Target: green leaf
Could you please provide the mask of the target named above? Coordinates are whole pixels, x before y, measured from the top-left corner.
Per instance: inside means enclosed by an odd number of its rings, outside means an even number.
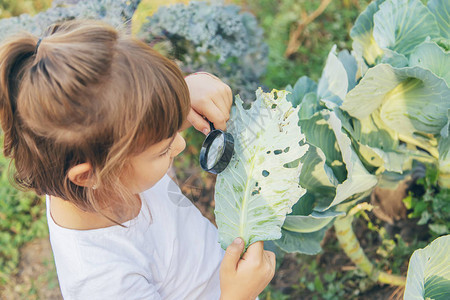
[[[314,284],[315,290],[320,293],[322,293],[326,290],[325,289],[319,275],[316,275],[315,277]]]
[[[441,131],[438,145],[439,159],[439,182],[441,186],[445,187],[450,189],[450,108],[447,112],[447,124],[443,127]]]
[[[286,99],[286,91],[274,91],[264,94],[260,88],[256,93],[257,99],[247,111],[243,107],[243,101],[237,95],[235,108],[231,113],[231,117],[227,127],[229,132],[234,136],[235,146],[235,151],[230,163],[226,169],[217,176],[215,195],[216,207],[215,211],[221,245],[224,249],[237,237],[243,238],[247,246],[257,241],[279,239],[281,235],[281,227],[287,214],[291,212],[291,208],[306,191],[299,185],[300,168],[287,168],[283,165],[299,159],[306,153],[308,146],[304,144],[304,137],[298,125],[298,108],[294,109]]]
[[[438,134],[447,121],[447,110],[450,106],[450,90],[443,79],[435,76],[431,71],[419,67],[395,68],[386,64],[380,64],[369,70],[354,89],[348,93],[341,108],[360,120],[379,110],[381,120],[391,129],[401,134],[412,136],[417,132],[422,133]]]
[[[357,62],[354,56],[349,53],[348,50],[343,50],[338,53],[338,58],[344,67],[346,71],[348,82],[348,91],[354,88],[356,84],[356,78],[358,67]]]
[[[340,212],[329,210],[323,212],[313,211],[310,215],[306,216],[298,215],[289,215],[287,216],[282,228],[289,231],[303,233],[309,233],[317,231],[321,229],[330,223],[336,216],[345,215],[345,212]]]
[[[447,52],[450,51],[450,39],[444,38],[436,38],[431,41],[435,42],[438,45],[445,51]]]
[[[328,110],[322,110],[308,119],[302,120],[299,123],[303,133],[305,134],[307,142],[313,145],[319,149],[324,155],[326,159],[326,165],[333,170],[334,176],[330,177],[331,180],[334,177],[340,182],[344,181],[347,176],[347,172],[343,162],[341,151],[339,149],[335,134],[325,118],[328,114]]]
[[[408,269],[407,278],[405,289],[404,299],[428,299],[443,300],[450,299],[450,256],[448,253],[448,249],[450,249],[450,235],[446,235],[438,238],[426,247],[423,249],[416,250],[411,257]]]
[[[329,54],[323,71],[320,79],[318,84],[317,93],[320,99],[328,100],[338,105],[340,105],[346,94],[347,94],[348,86],[347,74],[343,64],[336,56],[336,45],[334,45]]]
[[[399,146],[399,138],[397,133],[393,130],[386,126],[380,117],[380,111],[376,110],[374,113],[362,119],[353,119],[353,126],[350,131],[351,137],[357,141],[356,150],[363,161],[363,164],[378,168],[382,166],[388,171],[403,173],[404,166],[411,156],[411,152],[403,147]]]
[[[287,100],[292,103],[294,107],[296,107],[301,103],[304,98],[306,94],[317,91],[317,84],[307,76],[301,76],[303,77],[299,78],[293,88],[291,86],[291,94],[287,94]]]
[[[439,159],[443,160],[450,159],[450,109],[448,109],[447,112],[447,123],[442,129],[440,133],[440,137],[438,149],[439,151]]]
[[[300,175],[300,185],[312,193],[334,197],[335,193],[335,185],[337,185],[337,180],[333,173],[325,163],[326,159],[325,155],[321,149],[316,147],[312,145],[309,145],[308,151],[301,159],[302,167],[302,171]]]
[[[448,226],[443,224],[429,224],[429,226],[430,230],[431,230],[437,234],[440,235],[447,233],[448,233]]]
[[[411,55],[409,60],[409,64],[411,67],[418,66],[431,71],[436,75],[444,79],[448,86],[450,86],[450,52],[446,52],[434,42],[424,42],[415,48]]]
[[[274,241],[275,244],[283,250],[290,253],[302,253],[310,255],[314,255],[318,253],[322,250],[320,244],[324,236],[327,229],[327,226],[318,231],[310,233],[303,233],[293,232],[286,230],[282,229],[282,237],[279,239]]]
[[[316,93],[314,92],[310,92],[304,96],[302,101],[300,105],[299,114],[299,119],[302,120],[311,118],[312,116],[320,110],[320,106],[318,97]]]
[[[313,193],[309,192],[306,192],[292,208],[292,210],[291,214],[296,215],[302,215],[306,216],[312,213],[314,205],[316,198]]]
[[[432,38],[439,37],[439,28],[435,18],[427,8],[418,0],[388,0],[379,5],[379,9],[374,15],[374,24],[373,35],[378,45],[382,48],[387,48],[395,51],[401,54],[406,55],[410,54],[416,46],[422,43],[429,36]]]
[[[378,109],[370,115],[364,118],[354,120],[353,125],[354,130],[352,134],[358,139],[358,141],[365,145],[382,149],[386,151],[396,149],[398,145],[398,134],[393,130],[388,128],[381,119],[380,114]]]
[[[353,48],[356,53],[359,57],[362,57],[367,64],[371,65],[375,64],[377,58],[383,54],[383,50],[379,47],[375,40],[373,36],[373,26],[374,28],[373,18],[374,14],[379,10],[379,5],[385,1],[383,0],[372,1],[368,6],[358,17],[352,29],[351,30],[350,35],[353,40]]]
[[[400,68],[409,66],[408,65],[408,59],[402,54],[396,52],[392,50],[385,48],[383,50],[384,54],[380,62],[381,63],[385,63],[389,64],[394,67]]]
[[[335,135],[338,146],[342,154],[342,158],[347,170],[347,179],[336,187],[336,195],[332,202],[327,206],[318,207],[315,209],[323,211],[331,207],[339,204],[353,196],[370,190],[377,184],[377,177],[369,173],[360,160],[352,147],[350,138],[342,131],[342,123],[334,111],[330,111],[327,120]]]
[[[435,17],[440,30],[440,35],[446,39],[450,39],[450,11],[449,4],[448,0],[430,0],[427,4],[428,7]]]

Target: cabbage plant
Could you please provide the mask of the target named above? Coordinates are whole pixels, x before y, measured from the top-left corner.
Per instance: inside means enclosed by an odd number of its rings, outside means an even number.
[[[448,0],[430,0],[425,6],[420,0],[378,0],[371,3],[356,21],[351,33],[354,42],[352,51],[337,52],[335,46],[331,50],[319,81],[315,82],[306,76],[301,77],[294,86],[287,86],[287,100],[292,103],[298,115],[298,124],[308,149],[298,160],[287,165],[300,169],[299,177],[285,177],[286,184],[294,179],[306,191],[293,206],[291,211],[286,217],[281,229],[281,238],[275,239],[273,234],[260,234],[262,227],[257,229],[258,236],[248,241],[271,240],[280,248],[288,252],[315,254],[321,250],[320,245],[326,229],[334,224],[337,237],[344,250],[355,263],[371,277],[382,282],[400,285],[405,285],[405,278],[378,271],[362,251],[351,227],[355,204],[370,194],[375,186],[382,182],[402,180],[411,170],[413,160],[433,163],[440,171],[440,185],[444,188],[450,188],[450,149],[449,129],[450,101],[449,76],[450,72]],[[216,194],[229,194],[215,200],[219,208],[230,198],[244,199],[242,190],[231,189],[223,184],[224,179],[219,177]],[[229,223],[219,222],[219,230],[222,239],[231,232],[237,237],[240,231],[229,231]],[[287,141],[273,140],[280,149]],[[239,205],[235,205],[234,217],[241,214]],[[229,211],[222,211],[223,219],[227,219]],[[229,125],[237,121],[233,114]],[[238,175],[223,174],[231,179]],[[248,164],[236,157],[240,164]],[[274,217],[268,213],[267,219]]]
[[[401,173],[409,168],[408,161],[411,157],[420,160],[433,163],[440,169],[440,182],[443,187],[450,188],[450,165],[448,133],[450,102],[450,55],[449,51],[450,39],[449,29],[450,17],[447,0],[429,0],[426,6],[419,0],[378,0],[371,3],[355,22],[350,34],[353,39],[354,55],[358,63],[357,85],[346,96],[340,108],[349,114],[354,125],[350,132],[361,150],[359,154],[368,166]]]

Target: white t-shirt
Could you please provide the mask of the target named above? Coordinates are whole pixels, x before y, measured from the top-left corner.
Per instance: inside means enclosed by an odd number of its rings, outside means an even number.
[[[61,290],[65,299],[214,299],[220,298],[219,269],[224,253],[217,241],[217,230],[182,193],[169,176],[165,175],[156,185],[141,194],[142,206],[139,214],[136,218],[125,223],[126,228],[117,225],[105,228],[90,230],[73,230],[58,226],[51,217],[49,201],[47,197],[47,214],[51,241]]]

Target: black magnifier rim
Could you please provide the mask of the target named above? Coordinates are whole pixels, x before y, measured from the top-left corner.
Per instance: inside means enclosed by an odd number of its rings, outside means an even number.
[[[213,174],[217,174],[223,171],[228,165],[231,160],[232,156],[234,152],[234,140],[233,136],[229,133],[217,129],[213,129],[208,135],[202,145],[200,152],[200,164],[202,169]],[[224,137],[224,147],[223,152],[220,158],[217,163],[210,168],[207,167],[207,157],[210,147],[215,139],[222,134]],[[211,128],[215,128],[212,125]]]

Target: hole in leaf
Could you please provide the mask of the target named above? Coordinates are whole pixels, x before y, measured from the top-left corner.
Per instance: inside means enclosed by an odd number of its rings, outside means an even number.
[[[262,173],[263,176],[266,177],[270,174],[267,170],[263,170]]]
[[[275,150],[274,153],[276,155],[278,155],[282,153],[284,151],[280,150]]]
[[[286,147],[283,151],[285,153],[287,153],[290,149],[290,147]]]
[[[257,190],[253,190],[251,195],[253,196],[254,195],[259,194],[259,191]]]

